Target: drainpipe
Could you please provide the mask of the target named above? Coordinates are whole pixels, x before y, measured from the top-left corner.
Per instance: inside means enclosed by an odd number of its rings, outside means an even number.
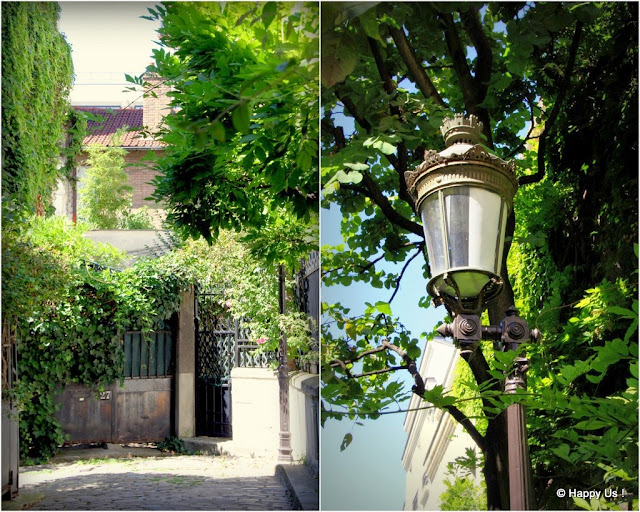
[[[286,333],[282,331],[279,346],[279,364],[278,371],[280,414],[280,427],[279,438],[278,463],[289,463],[293,462],[290,438],[289,421],[289,383]],[[280,265],[279,272],[279,308],[280,314],[286,314],[286,308],[285,275],[284,265]]]

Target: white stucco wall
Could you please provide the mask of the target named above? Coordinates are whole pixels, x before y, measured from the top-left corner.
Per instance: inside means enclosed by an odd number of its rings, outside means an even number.
[[[58,179],[57,187],[53,194],[52,203],[55,210],[55,215],[64,216],[71,220],[72,220],[73,210],[73,190],[70,181],[65,178]]]
[[[277,454],[279,445],[279,389],[277,372],[268,368],[235,368],[231,370],[232,422],[234,448],[249,453],[262,453]]]
[[[277,371],[265,368],[235,368],[231,371],[232,401],[232,423],[234,448],[247,453],[268,453],[276,456],[279,448],[280,414],[279,385]],[[319,377],[305,372],[291,372],[289,378],[289,427],[293,461],[298,462],[305,461],[312,470],[318,471],[318,407]]]

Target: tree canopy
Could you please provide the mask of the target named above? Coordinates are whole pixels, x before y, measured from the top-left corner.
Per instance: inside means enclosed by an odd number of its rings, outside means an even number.
[[[166,156],[157,163],[161,174],[155,181],[155,198],[164,201],[169,211],[167,220],[186,234],[211,240],[223,228],[247,231],[255,247],[267,245],[280,250],[270,257],[293,261],[317,246],[318,174],[318,74],[319,62],[318,5],[313,3],[179,3],[162,4],[150,10],[149,18],[162,20],[154,64],[147,70],[162,76],[171,87],[171,105],[178,110],[165,118],[166,126],[160,139],[167,144]],[[304,229],[284,229],[292,223],[301,224]],[[142,78],[131,78],[133,82],[142,83]]]
[[[323,247],[323,284],[347,286],[355,281],[390,290],[390,302],[370,304],[363,316],[353,318],[341,304],[323,304],[326,327],[323,331],[323,418],[377,417],[386,404],[408,398],[410,391],[390,377],[394,368],[413,371],[420,351],[417,337],[402,327],[402,314],[393,310],[394,294],[410,261],[425,253],[422,230],[402,177],[420,163],[426,149],[443,149],[439,125],[455,113],[474,114],[484,123],[485,146],[503,159],[515,158],[519,189],[508,227],[502,276],[506,283],[504,292],[489,305],[488,320],[495,326],[512,303],[544,336],[540,343],[526,347],[530,361],[528,395],[516,398],[528,407],[529,440],[538,508],[595,507],[599,505],[555,497],[557,488],[611,487],[637,493],[637,271],[637,125],[637,4],[628,3],[352,3],[322,4],[322,163],[323,207],[337,206],[342,214],[343,246]],[[512,399],[504,398],[504,373],[514,361],[510,354],[494,351],[490,344],[477,349],[468,360],[467,380],[446,395],[440,387],[423,394],[427,401],[450,412],[466,428],[483,451],[488,507],[508,508],[506,466],[504,409]],[[462,390],[478,398],[475,404],[462,400]],[[389,272],[387,262],[401,263],[400,272]],[[425,285],[430,270],[424,261]]]

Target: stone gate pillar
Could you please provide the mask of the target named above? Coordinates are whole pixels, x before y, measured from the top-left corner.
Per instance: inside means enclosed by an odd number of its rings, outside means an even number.
[[[193,285],[190,290],[182,293],[178,322],[175,374],[175,436],[182,438],[194,437],[196,435],[195,428],[195,332],[194,315],[195,299]]]

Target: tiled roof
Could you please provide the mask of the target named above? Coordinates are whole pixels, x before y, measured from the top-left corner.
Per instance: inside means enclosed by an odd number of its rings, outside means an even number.
[[[110,145],[112,137],[119,128],[127,127],[137,129],[136,131],[124,131],[121,147],[129,147],[155,149],[162,148],[164,144],[155,140],[142,138],[139,131],[143,126],[143,109],[121,108],[75,107],[78,110],[102,116],[103,122],[98,122],[89,120],[87,124],[87,134],[84,139],[83,145],[97,144],[105,146]]]

